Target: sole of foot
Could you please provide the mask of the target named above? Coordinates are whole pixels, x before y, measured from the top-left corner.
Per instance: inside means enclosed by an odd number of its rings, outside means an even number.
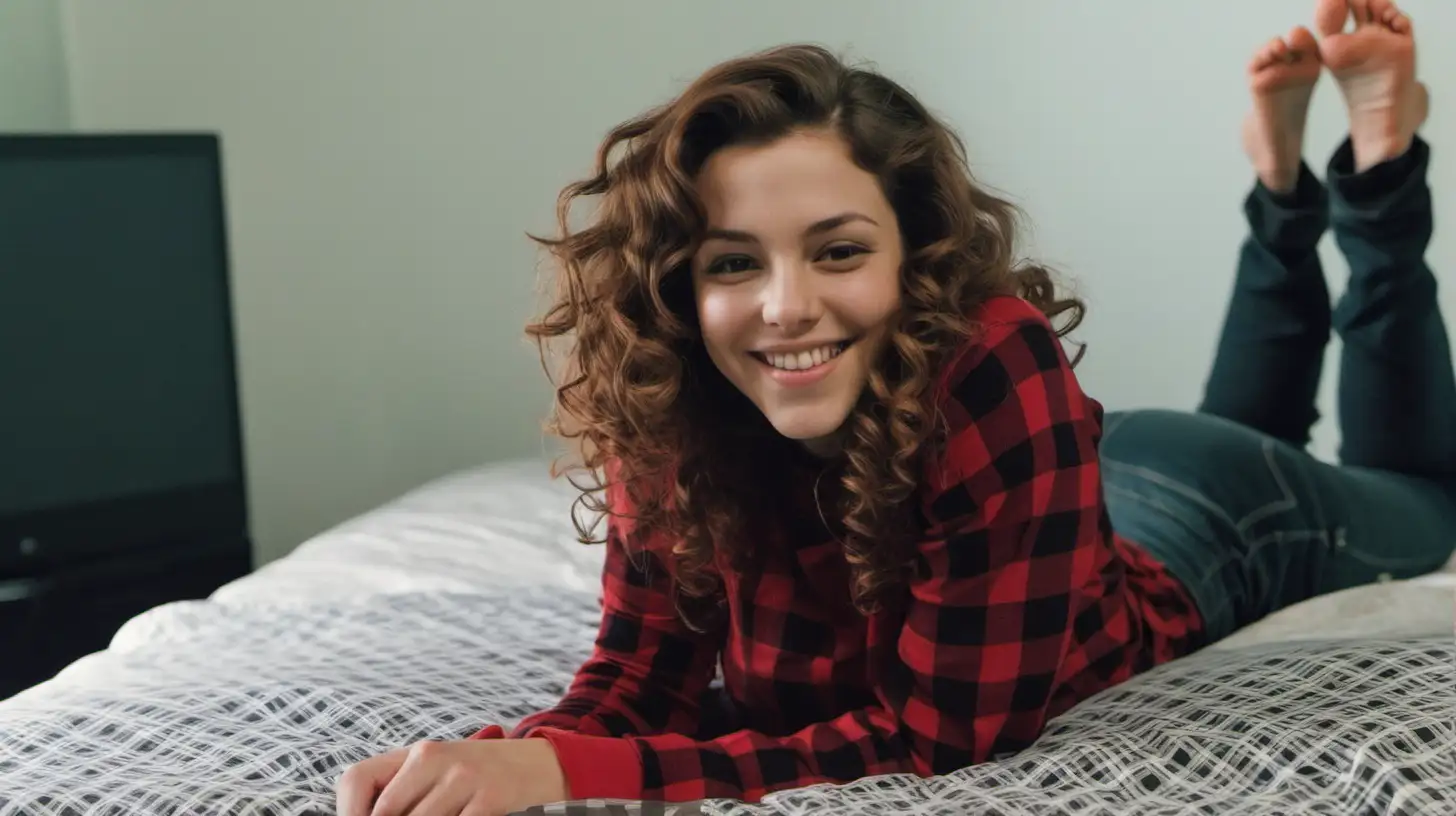
[[[1413,23],[1392,0],[1317,0],[1316,25],[1320,35],[1319,54],[1341,89],[1350,119],[1350,134],[1357,173],[1406,153],[1428,113],[1429,97],[1425,86],[1416,81],[1416,53]]]
[[[1271,40],[1256,52],[1247,68],[1253,105],[1243,125],[1243,139],[1245,151],[1264,185],[1275,192],[1288,192],[1296,186],[1302,157],[1302,146],[1308,107],[1322,68],[1319,43],[1307,28],[1297,27],[1284,38]]]

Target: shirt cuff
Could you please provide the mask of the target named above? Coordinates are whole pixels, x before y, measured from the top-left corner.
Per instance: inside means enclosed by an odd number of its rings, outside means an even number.
[[[497,739],[505,739],[506,733],[502,727],[498,725],[492,725],[484,728],[469,737],[470,740]]]
[[[566,781],[570,798],[576,800],[595,799],[640,800],[643,794],[641,758],[637,748],[628,739],[585,735],[552,728],[539,728],[531,733],[531,737],[547,739],[555,751]]]

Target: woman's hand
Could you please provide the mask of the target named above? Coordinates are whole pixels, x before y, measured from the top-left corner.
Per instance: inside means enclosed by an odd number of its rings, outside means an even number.
[[[443,742],[428,741],[370,758],[346,769],[336,786],[338,816],[499,816],[538,805],[562,801],[568,798],[564,776],[551,743],[542,739],[517,740],[467,740]]]

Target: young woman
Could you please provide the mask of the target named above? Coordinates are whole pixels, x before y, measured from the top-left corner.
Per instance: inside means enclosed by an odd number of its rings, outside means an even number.
[[[1081,304],[1057,297],[1045,270],[1015,264],[1012,208],[973,184],[953,134],[897,84],[810,47],[786,47],[714,67],[671,103],[614,130],[598,154],[596,175],[563,193],[560,238],[547,242],[561,264],[561,293],[532,335],[573,340],[557,407],[591,468],[605,474],[604,614],[596,649],[559,705],[504,731],[494,726],[463,742],[425,742],[353,766],[339,783],[341,814],[494,814],[567,798],[756,799],[774,790],[886,773],[942,774],[1027,747],[1051,718],[1091,695],[1317,593],[1438,568],[1456,543],[1456,379],[1423,252],[1432,232],[1426,144],[1416,136],[1427,98],[1415,79],[1411,22],[1386,0],[1320,0],[1318,40],[1304,28],[1262,50],[1250,68],[1255,106],[1244,135],[1259,181],[1246,204],[1251,231],[1201,412],[1103,413],[1081,390],[1058,338],[1082,317]],[[1320,184],[1299,157],[1306,106],[1322,67],[1331,70],[1348,102],[1351,133]],[[1324,346],[1332,327],[1342,336],[1343,467],[1304,454]],[[1315,248],[1329,224],[1352,267],[1348,292],[1332,312]],[[598,199],[592,223],[573,230],[566,214],[584,196]]]

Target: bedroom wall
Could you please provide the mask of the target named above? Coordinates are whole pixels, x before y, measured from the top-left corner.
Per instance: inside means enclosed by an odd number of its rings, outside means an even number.
[[[963,130],[980,175],[1022,202],[1034,227],[1026,250],[1060,268],[1092,303],[1084,383],[1110,408],[1195,405],[1217,331],[1241,229],[1239,204],[1250,178],[1236,140],[1245,101],[1242,67],[1255,44],[1309,18],[1310,0],[1235,4],[1158,2],[886,3],[881,0],[745,0],[734,5],[645,0],[620,5],[551,0],[401,4],[384,0],[256,0],[246,3],[68,1],[72,105],[81,128],[211,128],[224,134],[233,239],[244,407],[259,556],[276,558],[306,537],[426,479],[485,460],[534,454],[543,449],[538,423],[550,397],[519,327],[533,313],[536,255],[524,233],[549,228],[555,190],[585,170],[598,139],[611,124],[663,99],[705,66],[737,53],[789,40],[811,39],[875,60]],[[1425,35],[1422,70],[1427,79],[1456,76],[1456,52],[1434,45],[1456,35],[1456,6],[1434,0],[1407,3]],[[1435,114],[1426,135],[1437,147],[1436,188],[1456,191],[1447,111],[1456,108],[1456,81],[1433,86]],[[1319,166],[1342,134],[1338,100],[1327,85],[1316,99],[1309,153]],[[1443,233],[1431,254],[1438,267],[1456,269],[1453,235]],[[1333,451],[1333,427],[1324,423],[1317,450]],[[1442,295],[1456,316],[1455,289]],[[1336,289],[1343,268],[1331,255]]]
[[[65,52],[59,6],[50,0],[4,0],[0,5],[0,131],[60,130],[69,126],[69,115]]]

